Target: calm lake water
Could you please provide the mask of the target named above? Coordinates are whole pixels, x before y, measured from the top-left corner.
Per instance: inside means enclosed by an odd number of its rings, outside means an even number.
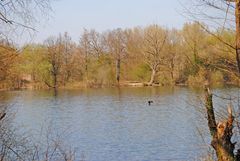
[[[169,160],[198,160],[208,154],[210,140],[204,113],[200,99],[204,94],[200,91],[193,90],[186,88],[110,88],[108,89],[63,90],[59,92],[56,97],[51,91],[22,91],[0,92],[2,103],[11,105],[11,110],[16,113],[14,124],[34,135],[45,128],[52,127],[52,132],[60,135],[64,138],[64,142],[71,146],[75,150],[78,160],[83,159],[87,161],[146,161]],[[238,89],[235,88],[215,89],[214,93],[222,97],[238,96]],[[218,111],[222,111],[225,106],[230,101],[214,97],[215,105]],[[152,100],[153,103],[150,107],[146,101]],[[235,100],[232,104],[236,104]]]

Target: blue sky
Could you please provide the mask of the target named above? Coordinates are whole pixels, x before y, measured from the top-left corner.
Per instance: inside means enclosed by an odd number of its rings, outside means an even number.
[[[120,28],[128,28],[138,26],[145,26],[151,24],[158,24],[166,27],[173,28],[180,28],[186,22],[185,18],[181,16],[182,8],[179,2],[180,0],[113,0],[55,0],[52,4],[53,11],[50,18],[47,22],[45,21],[38,25],[37,30],[39,31],[36,35],[33,40],[35,42],[41,42],[49,36],[57,35],[66,31],[72,36],[73,40],[77,41],[79,38],[84,28],[89,29],[95,29],[101,32],[109,29]],[[181,0],[181,4],[185,1]]]

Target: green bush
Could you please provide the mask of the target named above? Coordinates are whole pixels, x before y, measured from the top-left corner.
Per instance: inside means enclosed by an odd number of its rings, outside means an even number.
[[[222,86],[224,83],[224,77],[222,73],[223,72],[217,71],[211,73],[211,77],[210,82],[212,86]]]
[[[188,85],[193,87],[196,86],[198,87],[204,85],[204,83],[206,80],[205,76],[206,76],[207,71],[202,68],[201,67],[196,75],[190,75],[188,78]]]
[[[130,75],[133,77],[131,78],[137,81],[145,82],[149,81],[151,75],[151,71],[150,67],[146,64],[140,64],[130,72]]]

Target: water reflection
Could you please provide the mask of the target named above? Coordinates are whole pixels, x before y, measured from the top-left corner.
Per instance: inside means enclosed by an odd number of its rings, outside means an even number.
[[[209,143],[209,137],[204,113],[197,110],[202,105],[199,101],[199,95],[202,95],[201,91],[195,91],[184,88],[152,88],[117,88],[70,90],[59,90],[57,95],[49,91],[23,91],[2,93],[7,101],[14,104],[13,108],[18,111],[15,119],[16,125],[24,125],[25,129],[31,129],[32,132],[38,131],[42,126],[46,127],[50,125],[54,128],[54,133],[60,133],[67,130],[68,134],[64,140],[76,148],[77,157],[80,158],[83,154],[85,159],[93,161],[114,160],[120,161],[125,160],[137,161],[138,160],[162,160],[166,159],[179,160],[193,160],[205,154],[208,149],[205,142]],[[216,93],[221,94],[229,92],[229,90],[216,90]],[[149,107],[147,103],[149,99],[155,102]],[[217,103],[226,103],[216,99]],[[234,89],[229,93],[234,94]],[[197,105],[195,108],[190,104]]]

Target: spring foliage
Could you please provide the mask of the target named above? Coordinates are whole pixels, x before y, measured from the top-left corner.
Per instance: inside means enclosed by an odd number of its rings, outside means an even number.
[[[0,66],[1,78],[0,80],[1,88],[21,88],[26,87],[30,88],[73,87],[92,87],[113,86],[117,84],[119,79],[120,83],[129,82],[141,82],[150,85],[180,85],[199,86],[207,80],[213,85],[237,84],[238,80],[235,71],[237,71],[234,52],[233,49],[223,44],[219,39],[226,41],[234,46],[234,31],[228,30],[220,30],[213,31],[217,38],[205,31],[206,25],[203,29],[202,24],[197,23],[186,23],[182,29],[177,30],[164,28],[158,25],[151,25],[144,28],[118,29],[100,33],[94,30],[85,30],[82,34],[78,43],[72,41],[68,33],[61,34],[54,37],[49,37],[46,41],[41,44],[28,44],[17,51],[16,47],[2,41],[0,48]]]

